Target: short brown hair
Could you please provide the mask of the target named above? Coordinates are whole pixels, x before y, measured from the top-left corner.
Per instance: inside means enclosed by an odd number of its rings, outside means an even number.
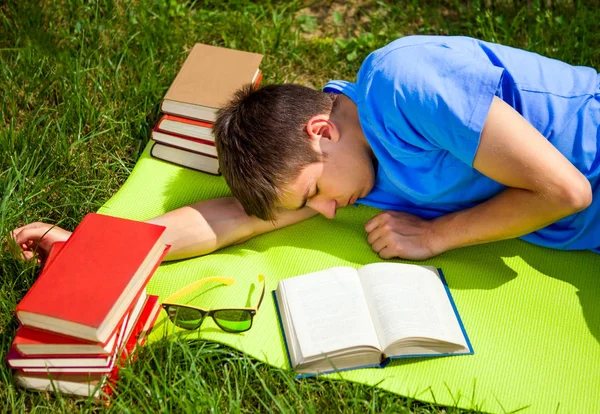
[[[306,125],[310,118],[316,115],[330,112],[332,108],[332,98],[327,94],[310,88],[292,84],[267,85],[255,91],[250,84],[238,90],[228,105],[218,111],[214,127],[214,132],[220,169],[233,194],[241,203],[247,214],[269,221],[274,218],[278,200],[282,195],[282,188],[294,181],[305,166],[319,161],[320,157],[310,145]]]

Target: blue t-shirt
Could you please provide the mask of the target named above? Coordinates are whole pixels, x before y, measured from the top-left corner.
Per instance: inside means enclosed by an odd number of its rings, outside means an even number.
[[[464,37],[422,36],[408,36],[397,40],[369,55],[362,65],[355,83],[331,80],[323,90],[327,92],[343,93],[355,102],[363,131],[378,161],[375,186],[368,196],[357,202],[381,208],[404,211],[426,218],[433,218],[477,205],[503,191],[505,187],[480,173],[472,167],[484,123],[494,96],[498,96],[513,107],[526,119],[584,174],[591,183],[594,196],[589,208],[521,238],[535,244],[561,249],[588,249],[600,252],[600,75],[590,67],[574,66],[530,52]]]

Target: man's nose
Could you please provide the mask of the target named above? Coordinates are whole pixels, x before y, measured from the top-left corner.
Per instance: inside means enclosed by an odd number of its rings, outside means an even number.
[[[326,200],[328,199],[319,198],[311,200],[307,201],[307,206],[312,209],[316,211],[324,216],[329,219],[335,218],[337,206],[337,202],[332,199]]]

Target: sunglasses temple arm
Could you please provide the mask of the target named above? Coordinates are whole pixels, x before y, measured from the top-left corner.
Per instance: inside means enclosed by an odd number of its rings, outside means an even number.
[[[265,286],[264,277],[263,275],[259,275],[259,281],[263,282],[262,283],[262,289],[260,297],[258,302],[255,308],[254,308],[256,312],[258,310],[262,302],[264,296],[265,290]]]

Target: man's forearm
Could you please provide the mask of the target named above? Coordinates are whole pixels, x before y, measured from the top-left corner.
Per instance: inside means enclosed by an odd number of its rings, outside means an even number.
[[[440,217],[431,223],[434,230],[432,243],[437,251],[441,252],[456,248],[488,242],[519,237],[537,230],[585,208],[588,204],[583,197],[578,197],[576,190],[571,194],[567,194],[562,197],[552,197],[527,190],[515,188],[509,188],[491,199],[475,207]]]
[[[177,260],[207,254],[224,247],[244,241],[257,235],[289,225],[313,216],[315,212],[308,210],[280,212],[275,222],[268,222],[247,215],[239,202],[234,197],[227,197],[199,202],[177,209],[147,221],[149,222],[165,226],[166,230],[164,236],[165,243],[170,244],[171,248],[165,260]]]

